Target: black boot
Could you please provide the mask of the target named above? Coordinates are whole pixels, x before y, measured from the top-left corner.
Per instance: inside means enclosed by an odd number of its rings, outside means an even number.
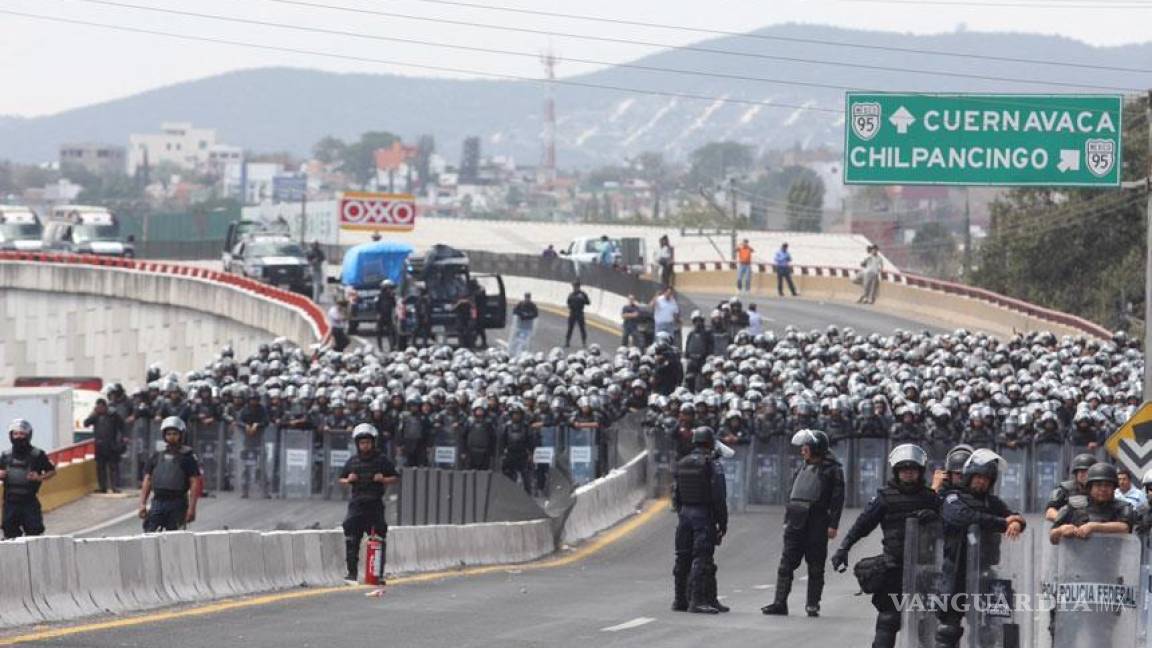
[[[358,582],[358,572],[359,544],[358,540],[354,542],[346,538],[346,564],[348,571],[345,580],[351,582]]]
[[[774,602],[761,608],[762,613],[766,615],[788,615],[787,599],[792,587],[793,578],[790,576],[778,576]]]
[[[894,648],[898,631],[900,627],[900,612],[879,612],[875,626],[875,633],[872,648]]]
[[[698,559],[693,562],[688,581],[689,606],[687,611],[691,613],[706,614],[716,614],[720,611],[712,606],[707,596],[706,586],[707,578],[707,567],[702,560]]]
[[[674,570],[674,600],[671,607],[671,611],[683,612],[688,610],[687,587],[687,575],[679,572],[678,570]]]
[[[729,607],[718,601],[718,589],[716,575],[718,570],[714,564],[708,571],[704,579],[705,593],[705,597],[711,606],[715,608],[721,613],[726,613],[730,611]]]
[[[810,575],[807,584],[807,591],[806,612],[809,617],[818,617],[824,582],[823,574],[816,576]]]

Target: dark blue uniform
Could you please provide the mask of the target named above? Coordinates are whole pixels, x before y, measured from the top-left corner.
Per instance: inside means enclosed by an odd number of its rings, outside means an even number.
[[[42,535],[45,530],[40,503],[37,496],[41,482],[28,479],[28,472],[46,473],[55,469],[44,450],[30,446],[24,449],[7,451],[0,455],[0,470],[5,470],[7,474],[4,480],[4,499],[2,526],[4,539],[16,538],[24,535],[33,536]]]
[[[714,552],[719,536],[727,532],[728,514],[726,499],[726,487],[723,468],[708,449],[696,448],[676,464],[673,489],[673,506],[679,516],[675,539],[675,560],[674,573],[675,595],[674,607],[685,610],[689,605],[709,603],[708,580],[714,572]]]
[[[181,530],[184,526],[189,504],[188,497],[192,479],[200,475],[201,469],[196,457],[191,448],[183,446],[175,449],[168,448],[162,452],[154,453],[145,467],[145,475],[150,476],[152,480],[152,502],[142,526],[145,533]]]
[[[339,478],[343,479],[354,473],[358,477],[351,485],[351,494],[345,519],[342,524],[346,545],[346,562],[350,578],[354,578],[357,574],[360,541],[364,535],[374,531],[382,540],[386,539],[388,527],[386,522],[383,498],[386,485],[373,481],[374,475],[381,474],[386,477],[394,477],[398,475],[394,463],[378,450],[373,449],[369,454],[357,452],[350,457],[341,471]],[[386,545],[382,545],[381,551],[385,551]]]

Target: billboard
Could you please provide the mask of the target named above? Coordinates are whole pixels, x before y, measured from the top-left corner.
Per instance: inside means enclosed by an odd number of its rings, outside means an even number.
[[[416,220],[416,207],[413,195],[370,192],[343,192],[339,202],[338,216],[340,228],[347,230],[360,230],[409,231],[414,228]]]

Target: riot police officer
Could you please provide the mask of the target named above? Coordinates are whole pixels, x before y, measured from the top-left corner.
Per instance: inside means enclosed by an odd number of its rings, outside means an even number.
[[[697,310],[691,314],[692,329],[685,339],[684,357],[687,362],[685,369],[684,384],[694,391],[700,388],[703,366],[708,357],[713,354],[714,344],[713,334],[705,326],[704,316]]]
[[[504,475],[514,482],[519,478],[523,488],[530,495],[532,491],[531,464],[533,447],[532,440],[533,434],[522,405],[518,403],[514,403],[509,406],[509,417],[503,424],[500,436],[500,445],[502,449],[501,470]]]
[[[4,493],[2,523],[3,535],[6,540],[26,535],[31,536],[41,536],[45,530],[41,508],[37,495],[41,484],[55,476],[55,467],[43,450],[32,445],[33,427],[27,420],[17,418],[8,426],[11,449],[0,454],[0,480],[4,485]]]
[[[693,432],[693,450],[675,464],[672,501],[679,518],[675,536],[674,595],[672,610],[715,615],[721,611],[708,600],[714,597],[714,592],[710,593],[709,579],[714,575],[714,550],[727,532],[728,517],[724,471],[714,455],[714,432],[708,427],[698,427]]]
[[[787,599],[792,587],[794,572],[802,560],[808,564],[806,612],[811,617],[817,617],[824,584],[824,575],[828,541],[836,537],[844,502],[844,476],[840,461],[829,451],[829,438],[820,430],[802,429],[793,434],[792,445],[799,447],[804,463],[795,471],[790,497],[785,516],[784,549],[779,564],[774,602],[760,609],[766,615],[788,615]]]
[[[905,444],[892,449],[887,460],[892,472],[890,481],[878,491],[855,522],[831,560],[834,569],[841,572],[847,568],[849,551],[853,545],[868,535],[879,525],[882,530],[883,556],[860,561],[871,567],[863,570],[871,582],[868,587],[861,581],[862,589],[872,594],[872,603],[878,612],[872,648],[893,648],[901,623],[901,617],[892,597],[903,590],[903,557],[906,523],[908,518],[929,519],[938,517],[940,505],[938,495],[926,485],[927,454],[919,445]]]
[[[427,458],[427,446],[430,436],[430,422],[421,410],[423,399],[417,394],[412,394],[406,400],[407,410],[400,415],[398,430],[400,449],[406,467],[426,467],[428,463]]]
[[[371,424],[361,423],[354,428],[352,437],[357,450],[348,460],[342,468],[338,482],[351,488],[351,492],[346,517],[342,523],[346,547],[347,580],[354,582],[358,580],[358,564],[360,541],[365,534],[375,532],[381,539],[379,576],[383,576],[383,564],[386,546],[387,526],[383,500],[386,486],[398,482],[398,475],[395,466],[377,447],[378,432]]]
[[[1086,475],[1087,495],[1073,495],[1068,498],[1068,502],[1057,514],[1049,534],[1050,541],[1055,544],[1066,538],[1078,538],[1085,539],[1096,533],[1130,534],[1135,523],[1135,514],[1128,503],[1115,497],[1115,491],[1119,480],[1116,467],[1100,461],[1088,469]]]
[[[979,525],[982,562],[989,565],[998,564],[1000,533],[1011,539],[1017,539],[1027,526],[1024,518],[1012,510],[999,498],[992,493],[1003,458],[989,449],[976,449],[965,463],[961,487],[946,493],[941,504],[941,514],[944,524],[944,546],[943,587],[946,598],[966,592],[967,538],[969,525]],[[939,624],[936,634],[936,648],[956,648],[964,631],[960,624],[965,613],[957,606],[949,604],[937,613]]]
[[[958,444],[948,451],[945,458],[943,467],[936,470],[933,476],[932,489],[942,496],[948,491],[961,487],[962,483],[963,467],[974,450],[971,446],[964,444]]]
[[[465,424],[464,431],[465,468],[472,470],[491,470],[493,448],[495,447],[495,430],[494,421],[486,414],[487,402],[481,398],[476,398],[471,405],[472,412]]]
[[[378,349],[383,352],[383,342],[386,337],[388,341],[390,350],[395,351],[397,347],[393,317],[397,304],[397,299],[394,282],[390,279],[386,279],[381,282],[376,304],[377,319],[376,328],[376,340]]]
[[[166,445],[164,450],[153,453],[145,468],[138,516],[143,520],[143,530],[147,533],[179,530],[195,520],[197,503],[201,493],[202,477],[199,463],[191,448],[183,444],[186,427],[184,421],[175,415],[164,419],[161,424],[161,433]],[[152,497],[151,509],[147,506],[150,493]]]
[[[1087,472],[1097,461],[1094,455],[1087,453],[1082,453],[1073,457],[1070,467],[1071,478],[1060,483],[1053,491],[1046,506],[1045,519],[1050,522],[1054,521],[1060,510],[1067,505],[1070,497],[1074,495],[1087,495],[1087,486],[1086,482]]]

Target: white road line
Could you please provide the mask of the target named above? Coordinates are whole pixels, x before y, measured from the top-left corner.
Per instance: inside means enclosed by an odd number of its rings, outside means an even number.
[[[631,629],[645,625],[655,621],[655,618],[639,617],[632,620],[613,626],[602,628],[601,631],[606,632],[617,632],[623,630]]]

